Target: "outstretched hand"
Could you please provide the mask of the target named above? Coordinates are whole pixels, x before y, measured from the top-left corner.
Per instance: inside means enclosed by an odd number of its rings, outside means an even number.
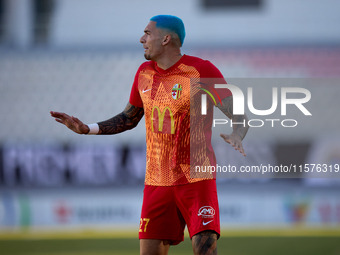
[[[50,113],[52,117],[54,117],[56,121],[64,125],[76,133],[81,134],[87,134],[89,131],[89,127],[82,122],[77,118],[72,116],[70,116],[64,113],[59,112],[55,112],[51,111]]]
[[[220,134],[220,135],[225,141],[226,142],[230,144],[244,156],[246,156],[242,145],[242,141],[240,136],[236,134],[226,135],[228,134]]]

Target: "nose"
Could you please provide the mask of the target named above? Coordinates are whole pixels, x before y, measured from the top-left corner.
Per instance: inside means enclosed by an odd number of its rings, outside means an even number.
[[[140,43],[143,43],[141,44],[145,43],[144,35],[145,36],[144,34],[140,39]]]

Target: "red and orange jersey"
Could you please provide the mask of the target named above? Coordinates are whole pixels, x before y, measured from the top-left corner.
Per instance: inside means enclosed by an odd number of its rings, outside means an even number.
[[[193,108],[192,106],[201,104],[193,104],[195,94],[203,92],[193,85],[200,81],[201,78],[224,78],[219,70],[208,61],[195,57],[184,55],[176,64],[166,70],[160,69],[154,61],[149,61],[142,64],[137,72],[131,92],[130,97],[130,103],[135,106],[144,108],[146,131],[147,153],[147,159],[145,184],[156,186],[169,186],[185,184],[207,179],[214,179],[213,175],[207,172],[203,173],[196,173],[193,175],[190,169],[190,163],[194,161],[207,166],[214,166],[216,162],[215,156],[211,144],[211,127],[213,115],[212,112],[212,107],[208,107],[208,114],[199,118],[192,118],[189,116],[200,114],[200,109]],[[219,93],[219,97],[223,99],[231,94],[229,90],[224,90]]]

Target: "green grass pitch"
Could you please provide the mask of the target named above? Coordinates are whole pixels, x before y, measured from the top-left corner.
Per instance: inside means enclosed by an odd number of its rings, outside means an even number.
[[[0,254],[3,255],[82,255],[135,255],[139,254],[139,240],[135,238],[123,238],[125,239],[116,238],[106,239],[60,239],[50,240],[46,239],[24,240],[0,240]],[[310,255],[340,255],[340,237],[221,237],[218,243],[218,254],[235,255],[285,255],[289,254]],[[185,238],[184,242],[176,246],[171,246],[169,254],[183,255],[186,254],[192,254],[191,244],[189,238]]]

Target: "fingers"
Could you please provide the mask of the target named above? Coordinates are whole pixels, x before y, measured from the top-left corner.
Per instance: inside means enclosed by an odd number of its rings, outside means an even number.
[[[242,142],[239,136],[232,135],[220,134],[220,135],[223,139],[237,150],[244,156],[246,156],[245,152],[242,145]]]
[[[243,156],[244,156],[245,158],[246,154],[243,148],[242,143],[238,149],[240,152],[240,154],[241,152]],[[235,149],[236,149],[236,148],[235,147]]]
[[[70,129],[76,133],[81,134],[87,134],[88,132],[88,126],[83,124],[79,119],[73,116],[70,116],[65,113],[59,112],[50,111],[51,116],[55,118],[55,122],[56,121],[62,124],[63,124]]]
[[[63,124],[65,123],[60,119],[55,118],[55,121],[60,123]]]
[[[56,121],[61,123],[66,124],[66,122],[72,123],[73,122],[78,122],[80,121],[76,118],[72,116],[72,117],[64,113],[59,112],[55,112],[51,111],[50,113],[52,117],[54,117]]]
[[[66,122],[69,117],[67,114],[58,112],[50,111],[51,116],[55,118],[55,122],[56,121],[62,124],[66,125]]]
[[[226,142],[230,144],[234,147],[234,140],[230,138],[233,138],[229,135],[224,134],[220,134],[220,135],[225,141]]]
[[[229,137],[228,135],[221,133],[220,136],[221,137],[225,140]]]
[[[59,117],[63,114],[62,113],[51,111],[50,112],[51,116],[54,117]]]
[[[50,111],[51,116],[55,118],[62,119],[67,119],[71,118],[69,115],[65,114],[66,113],[56,112]]]

